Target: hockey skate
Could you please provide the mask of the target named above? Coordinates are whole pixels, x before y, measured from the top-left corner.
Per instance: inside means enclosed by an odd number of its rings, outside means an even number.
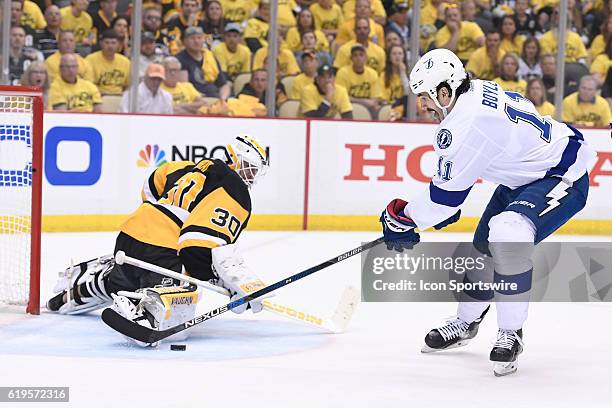
[[[524,345],[522,339],[523,336],[522,329],[516,330],[518,331],[498,329],[497,339],[490,354],[490,359],[494,364],[494,375],[499,377],[511,374],[517,371],[518,365],[518,355],[522,353]]]
[[[465,322],[457,317],[450,318],[442,325],[430,331],[425,338],[425,345],[420,352],[424,353],[428,353],[461,347],[466,345],[475,337],[478,332],[479,325],[489,309],[488,306],[478,319],[470,323]]]

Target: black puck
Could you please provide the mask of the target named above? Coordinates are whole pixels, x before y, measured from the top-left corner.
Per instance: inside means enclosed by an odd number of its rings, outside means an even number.
[[[170,350],[175,351],[185,351],[186,349],[186,345],[180,344],[173,344],[170,346]]]

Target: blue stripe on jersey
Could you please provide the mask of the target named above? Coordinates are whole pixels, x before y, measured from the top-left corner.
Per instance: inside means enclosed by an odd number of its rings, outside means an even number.
[[[457,207],[462,204],[471,190],[472,186],[465,190],[461,191],[448,191],[443,189],[436,186],[431,182],[429,186],[430,196],[431,200],[435,203],[451,207]]]
[[[577,158],[578,151],[581,147],[581,143],[584,139],[582,134],[578,130],[571,126],[567,125],[573,132],[574,130],[574,135],[569,137],[568,143],[562,154],[560,162],[556,166],[552,168],[547,171],[546,176],[563,176],[574,163],[576,162]]]

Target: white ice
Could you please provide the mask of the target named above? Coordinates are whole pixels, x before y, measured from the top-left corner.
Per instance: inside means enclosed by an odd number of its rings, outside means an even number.
[[[361,303],[346,333],[339,335],[326,334],[265,312],[254,316],[249,312],[237,317],[230,312],[192,329],[186,352],[170,351],[167,343],[154,350],[135,348],[101,322],[97,315],[66,317],[43,312],[39,317],[0,313],[0,386],[70,386],[70,407],[213,407],[250,406],[367,407],[374,406],[433,407],[454,407],[494,405],[521,407],[610,407],[608,392],[612,376],[611,305],[599,303],[563,303],[531,304],[529,319],[524,327],[526,348],[520,359],[519,373],[505,378],[494,378],[488,356],[496,330],[495,313],[486,318],[477,337],[468,347],[445,353],[421,355],[424,334],[442,319],[455,313],[454,303]],[[375,237],[376,233],[272,232],[247,232],[240,238],[247,262],[269,283],[321,262]],[[346,284],[359,285],[359,257],[353,257],[280,290],[276,299],[329,315]],[[113,251],[114,233],[43,234],[42,300],[46,302],[58,271],[66,267],[72,257],[76,263]],[[427,240],[469,240],[468,234],[425,234]],[[202,312],[222,303],[224,297],[213,293],[198,309]]]

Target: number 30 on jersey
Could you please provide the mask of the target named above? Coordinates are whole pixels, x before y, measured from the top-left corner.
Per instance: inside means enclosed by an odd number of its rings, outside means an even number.
[[[211,222],[219,227],[226,228],[230,233],[234,239],[240,230],[241,224],[239,219],[233,215],[227,210],[218,206],[214,211],[216,217],[211,218]]]

